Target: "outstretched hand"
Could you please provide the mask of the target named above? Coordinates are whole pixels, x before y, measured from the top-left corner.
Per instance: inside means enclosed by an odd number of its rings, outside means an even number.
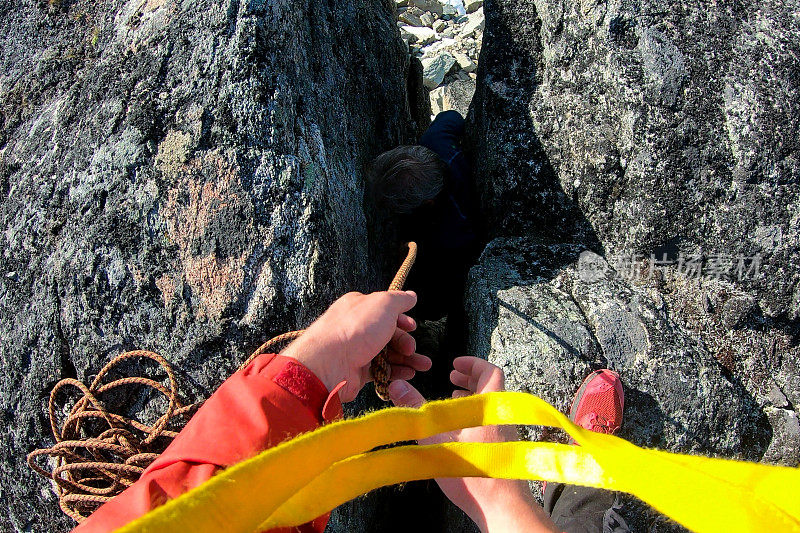
[[[486,478],[438,478],[436,482],[448,498],[465,512],[484,532],[491,531],[558,531],[543,509],[535,502],[526,481]],[[500,368],[482,359],[475,357],[458,357],[453,362],[454,369],[450,375],[451,382],[458,387],[451,395],[455,398],[490,392],[504,391],[504,374]],[[505,425],[468,428],[436,435],[419,441],[420,444],[434,444],[446,442],[505,442],[518,440],[517,427]],[[394,405],[419,409],[426,401],[415,388],[405,381],[395,381],[389,385],[389,392]]]
[[[391,366],[391,380],[407,380],[413,378],[416,372],[431,369],[431,359],[415,353],[416,342],[409,333],[416,329],[416,322],[404,313],[415,306],[417,299],[416,294],[410,291],[385,291],[368,294],[353,292],[346,294],[333,303],[302,335],[283,350],[282,355],[294,358],[315,373],[331,392],[342,380],[347,383],[339,392],[340,401],[345,402],[353,400],[364,385],[372,379],[369,370],[372,359],[388,344],[388,360]]]

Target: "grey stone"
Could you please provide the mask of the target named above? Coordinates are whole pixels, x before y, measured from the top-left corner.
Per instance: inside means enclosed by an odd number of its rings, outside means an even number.
[[[800,313],[800,164],[794,141],[800,121],[800,105],[796,72],[800,46],[795,6],[776,0],[755,4],[741,0],[722,6],[687,6],[671,0],[649,3],[646,12],[665,14],[651,17],[633,5],[579,2],[500,0],[486,5],[486,40],[481,59],[486,67],[475,97],[475,144],[480,193],[494,235],[557,231],[563,239],[589,238],[611,255],[636,253],[645,256],[670,248],[672,256],[702,254],[706,263],[716,256],[761,258],[759,269],[741,277],[736,264],[724,277],[755,298],[761,313],[780,320],[798,320]]]
[[[663,300],[655,291],[630,284],[608,272],[586,282],[577,270],[581,246],[564,244],[546,245],[522,237],[492,240],[483,253],[479,264],[471,270],[468,288],[469,353],[484,356],[505,370],[512,389],[535,393],[557,407],[566,410],[573,395],[589,370],[600,366],[619,371],[628,395],[623,435],[636,444],[695,453],[717,453],[759,459],[769,442],[769,424],[748,393],[725,377],[719,364],[703,345],[672,322],[665,311]]]
[[[420,20],[424,26],[430,27],[432,28],[433,27],[434,19],[432,15],[428,13],[423,13],[420,18]]]
[[[441,53],[445,52],[449,53],[455,57],[452,51],[457,44],[457,40],[444,37],[425,47],[422,50],[424,58],[431,59],[435,58]]]
[[[757,303],[754,297],[746,294],[740,294],[730,298],[723,304],[722,313],[725,327],[729,329],[735,329],[744,326],[753,316],[757,309]]]
[[[411,7],[403,13],[398,17],[400,21],[410,26],[417,27],[423,27],[428,25],[423,22],[422,17],[426,14],[419,9],[415,7]]]
[[[781,408],[789,407],[789,402],[787,398],[781,389],[774,383],[772,383],[768,394],[769,400],[773,406]]]
[[[429,95],[431,106],[431,115],[435,117],[439,113],[446,109],[443,101],[444,93],[446,87],[440,86],[430,91]]]
[[[465,7],[467,14],[472,13],[483,6],[484,0],[465,0]]]
[[[23,2],[0,4],[0,65],[0,254],[3,272],[18,272],[15,280],[0,275],[0,400],[1,404],[0,531],[63,532],[74,526],[58,508],[49,483],[31,471],[24,458],[32,449],[54,444],[46,416],[46,398],[54,383],[65,376],[86,379],[117,353],[138,347],[159,352],[177,367],[187,401],[205,398],[267,337],[306,325],[340,294],[353,290],[369,291],[385,286],[394,265],[384,270],[383,247],[369,240],[361,170],[375,155],[394,146],[414,142],[427,123],[430,108],[413,93],[409,59],[398,36],[391,4],[356,0],[337,10],[322,2],[162,2]]]
[[[460,32],[463,37],[467,37],[472,35],[476,32],[484,30],[485,24],[485,19],[483,11],[483,8],[479,8],[478,10],[468,15],[467,20],[460,29]]]
[[[443,2],[444,14],[452,16],[455,15],[463,15],[467,13],[462,0],[445,0]]]
[[[716,454],[731,457],[796,464],[800,445],[796,437],[798,419],[794,411],[771,408],[759,409],[758,399],[728,373],[705,343],[672,319],[674,311],[656,289],[624,279],[598,255],[584,251],[582,244],[548,244],[537,239],[508,237],[492,240],[469,275],[466,303],[469,336],[467,354],[483,357],[504,369],[507,388],[536,394],[567,414],[575,391],[588,373],[603,366],[619,372],[625,388],[625,411],[620,436],[638,445],[695,454]],[[625,510],[636,525],[661,519],[645,506],[632,505]],[[525,438],[564,441],[564,434],[526,427]]]
[[[773,430],[773,437],[769,447],[762,458],[766,462],[792,467],[797,467],[800,463],[800,450],[796,444],[800,439],[800,422],[797,414],[794,410],[766,407],[765,410]]]
[[[467,80],[459,79],[437,88],[430,92],[431,108],[432,115],[435,115],[446,110],[457,110],[462,116],[466,116],[475,90],[475,81],[467,77]]]
[[[441,33],[448,28],[446,21],[442,20],[438,20],[433,24],[432,28],[438,33]]]
[[[444,12],[443,5],[439,0],[409,0],[409,5],[415,6],[419,8],[423,11],[434,13],[441,16]]]
[[[425,86],[430,89],[438,87],[456,63],[455,57],[446,52],[442,52],[432,58],[426,58],[422,60],[423,68],[423,78]]]
[[[434,30],[428,27],[402,26],[400,29],[402,37],[409,39],[411,43],[419,43],[421,46],[432,42],[435,40],[436,34]]]
[[[453,55],[458,63],[460,69],[467,73],[474,72],[477,68],[477,66],[469,56],[460,52],[453,52]]]

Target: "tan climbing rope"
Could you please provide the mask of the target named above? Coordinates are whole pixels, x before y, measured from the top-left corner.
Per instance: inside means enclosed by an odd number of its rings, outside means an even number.
[[[32,451],[26,458],[32,470],[54,481],[62,512],[81,523],[99,507],[137,481],[146,468],[163,452],[179,431],[167,428],[176,417],[187,415],[201,404],[183,406],[179,400],[178,387],[172,367],[164,358],[153,352],[138,350],[120,354],[103,367],[88,387],[78,380],[70,378],[59,381],[51,392],[48,406],[51,427],[56,443],[53,447]],[[167,411],[151,426],[107,410],[101,398],[116,389],[132,385],[145,386],[156,390],[168,399]],[[166,372],[169,388],[154,380],[139,376],[125,377],[102,383],[110,370],[122,362],[134,358],[143,358],[153,360]],[[371,367],[376,393],[387,402],[391,368],[387,359],[388,345],[373,360]],[[277,347],[298,338],[304,329],[285,333],[272,338],[255,350],[240,368],[244,367],[261,354],[278,352]],[[59,429],[56,395],[67,386],[76,388],[83,394],[73,405]],[[410,241],[407,255],[388,290],[401,290],[416,257],[417,245]],[[35,458],[45,456],[55,461],[52,470],[48,471],[36,464]],[[83,433],[99,434],[95,437],[84,437]],[[97,432],[97,425],[108,428]]]
[[[388,361],[388,344],[372,361],[370,369],[374,382],[376,394],[384,401],[390,401],[388,389],[390,381],[391,367]],[[409,272],[416,258],[417,250],[417,245],[413,242],[408,242],[408,254],[389,287],[388,291],[398,291],[402,290]]]
[[[104,366],[88,387],[76,379],[67,378],[59,381],[51,391],[49,405],[50,422],[56,444],[49,448],[36,450],[27,455],[27,462],[34,471],[54,481],[62,511],[80,523],[101,505],[135,482],[150,463],[156,459],[178,432],[167,428],[175,417],[189,414],[197,405],[183,406],[178,398],[178,388],[174,373],[168,362],[158,354],[147,351],[131,351],[120,354]],[[167,411],[151,426],[106,410],[102,397],[117,389],[132,385],[145,386],[156,390],[168,399]],[[166,373],[169,383],[169,388],[156,381],[141,376],[125,377],[102,383],[110,370],[122,362],[133,358],[143,358],[155,361]],[[56,400],[59,391],[68,387],[75,387],[82,393],[59,429]],[[55,464],[50,472],[35,464],[35,458],[43,455],[55,460]],[[99,435],[88,438],[81,436],[84,431]],[[107,429],[98,430],[97,425]]]

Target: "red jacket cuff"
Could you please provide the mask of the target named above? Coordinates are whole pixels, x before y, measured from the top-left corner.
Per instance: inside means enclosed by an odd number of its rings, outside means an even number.
[[[256,368],[254,370],[267,376],[271,376],[272,381],[296,397],[317,416],[320,422],[330,421],[340,418],[342,414],[342,407],[338,396],[338,392],[345,382],[338,384],[330,393],[320,379],[310,370],[302,364],[291,358],[275,355],[273,359],[267,362],[261,370]],[[260,359],[255,359],[251,365],[256,365]]]
[[[210,463],[224,468],[246,459],[301,433],[313,430],[323,422],[341,416],[342,408],[337,394],[330,395],[322,382],[308,369],[293,359],[273,354],[264,354],[226,380],[193,417],[179,435],[165,451],[144,473],[148,473],[178,461],[189,461],[197,463]],[[327,417],[322,416],[325,403],[331,404]]]

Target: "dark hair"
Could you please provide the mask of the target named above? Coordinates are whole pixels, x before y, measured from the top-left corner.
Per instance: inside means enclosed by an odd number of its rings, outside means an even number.
[[[383,153],[371,163],[368,173],[369,186],[374,199],[379,207],[386,208],[397,213],[409,213],[427,201],[432,200],[440,193],[444,186],[444,173],[447,167],[435,152],[423,146],[407,146],[403,145]]]

